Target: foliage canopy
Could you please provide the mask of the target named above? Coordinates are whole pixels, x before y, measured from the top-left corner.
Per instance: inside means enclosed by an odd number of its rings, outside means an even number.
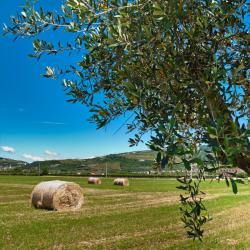
[[[34,2],[28,2],[21,12],[11,19],[12,25],[3,27],[6,33],[11,33],[18,37],[32,37],[34,52],[32,57],[39,58],[44,55],[73,52],[81,53],[82,59],[77,61],[66,69],[47,67],[44,76],[62,80],[71,102],[79,102],[87,106],[92,114],[90,120],[96,123],[99,129],[117,117],[125,114],[129,117],[127,127],[129,132],[134,132],[135,136],[129,140],[132,146],[142,141],[145,133],[151,132],[152,136],[148,144],[150,148],[158,152],[156,162],[159,168],[171,163],[174,156],[178,155],[189,171],[194,163],[204,170],[209,171],[224,166],[230,167],[237,166],[250,174],[250,148],[249,137],[250,133],[249,110],[250,105],[249,62],[249,28],[246,17],[249,13],[249,3],[245,0],[130,0],[65,0],[59,11],[46,11],[42,8],[36,8]],[[74,39],[64,44],[40,40],[39,35],[50,30],[55,31],[59,29],[72,33]],[[198,157],[200,144],[207,144],[211,150],[207,152],[206,162]],[[187,188],[188,183],[184,181]]]

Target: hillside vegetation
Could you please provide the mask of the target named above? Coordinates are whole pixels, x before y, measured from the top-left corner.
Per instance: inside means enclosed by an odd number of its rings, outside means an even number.
[[[9,173],[20,174],[50,174],[55,175],[59,174],[61,175],[68,174],[79,175],[94,174],[99,175],[112,174],[145,174],[154,173],[158,172],[154,169],[156,153],[150,150],[143,151],[138,151],[114,154],[86,159],[60,159],[40,161],[29,163],[21,161],[17,161],[10,159],[0,158],[0,170],[6,171],[6,167],[12,166]],[[170,166],[167,166],[164,170],[170,171],[175,170],[180,171],[184,171],[184,167],[183,164],[179,164],[180,161],[177,157],[174,164]],[[203,147],[201,151],[202,156],[207,148]]]
[[[75,159],[55,160],[51,160],[40,162],[34,162],[29,165],[30,168],[37,168],[40,164],[40,168],[48,167],[50,172],[65,173],[75,173],[88,174],[92,173],[99,174],[104,174],[107,168],[108,173],[120,173],[143,172],[152,170],[154,163],[154,152],[150,151],[136,151],[138,152],[129,153],[113,154],[105,156],[88,159]]]
[[[17,160],[15,160],[13,159],[0,157],[0,167],[8,166],[12,166],[12,167],[25,165],[28,163],[23,161]]]
[[[100,157],[96,157],[88,159],[68,159],[52,160],[38,161],[30,163],[3,158],[0,158],[0,167],[4,170],[8,169],[10,166],[13,171],[13,167],[15,168],[14,172],[20,173],[23,171],[27,171],[35,173],[39,170],[42,171],[45,169],[52,174],[103,174],[107,172],[110,173],[128,173],[152,171],[154,163],[155,153],[152,151],[136,151],[126,153],[112,154]]]

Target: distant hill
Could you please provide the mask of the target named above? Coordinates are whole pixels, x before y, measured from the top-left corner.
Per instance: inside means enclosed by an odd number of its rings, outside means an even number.
[[[116,155],[118,155],[126,158],[140,160],[140,161],[147,160],[152,161],[154,160],[156,156],[156,152],[150,150],[147,150],[143,151],[137,151],[122,153]]]
[[[149,150],[144,151],[140,151],[128,152],[124,153],[112,154],[100,157],[96,157],[89,159],[70,159],[52,160],[40,161],[29,163],[22,161],[18,161],[10,159],[0,158],[0,170],[12,169],[20,166],[19,172],[37,174],[38,171],[45,171],[51,174],[105,174],[106,170],[110,173],[140,173],[152,171],[154,164],[154,160],[156,156],[156,152]],[[177,164],[169,170],[173,169],[178,170],[183,170],[184,166],[181,164]],[[201,152],[199,156],[204,159],[205,152],[208,148],[203,146]],[[179,163],[181,162],[176,156],[176,162]]]
[[[10,159],[8,158],[4,158],[0,157],[0,169],[3,168],[11,168],[24,166],[28,164],[27,162],[23,161]]]
[[[91,173],[100,174],[104,174],[107,168],[108,172],[116,173],[125,172],[143,172],[152,170],[152,168],[154,161],[155,153],[151,151],[138,151],[134,152],[116,154],[113,154],[105,156],[88,159],[73,159],[55,160],[51,160],[36,162],[29,164],[29,168],[48,168],[49,172],[58,173],[77,173],[86,174]]]

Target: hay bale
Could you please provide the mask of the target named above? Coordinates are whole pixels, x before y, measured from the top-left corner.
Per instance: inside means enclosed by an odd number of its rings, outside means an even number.
[[[44,209],[60,211],[65,210],[75,210],[80,209],[83,203],[83,195],[81,187],[77,184],[72,182],[68,182],[56,180],[52,181],[42,182],[35,186],[32,192],[31,197],[31,202],[34,207],[39,208],[44,208]]]
[[[88,184],[97,184],[97,185],[101,184],[101,179],[97,177],[89,177],[88,180]]]
[[[126,178],[116,178],[114,181],[114,185],[127,186],[129,186],[129,180]]]

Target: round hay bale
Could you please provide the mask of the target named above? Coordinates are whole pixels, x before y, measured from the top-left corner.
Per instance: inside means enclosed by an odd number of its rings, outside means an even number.
[[[114,181],[114,185],[127,186],[129,186],[129,180],[126,178],[116,178]]]
[[[65,210],[71,210],[71,211],[75,210],[80,209],[83,203],[83,193],[81,187],[77,184],[72,182],[68,182],[56,180],[51,181],[42,182],[35,186],[32,192],[31,197],[31,202],[34,207],[39,208],[44,208],[44,209],[60,211]]]
[[[97,177],[89,177],[88,180],[88,184],[97,184],[97,185],[101,184],[101,179]]]

